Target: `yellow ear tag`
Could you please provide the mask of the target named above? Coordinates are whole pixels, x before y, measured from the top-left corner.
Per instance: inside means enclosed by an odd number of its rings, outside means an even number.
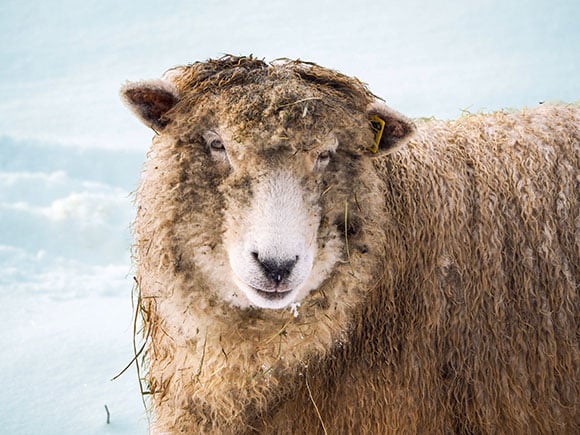
[[[375,135],[374,139],[375,143],[373,147],[369,148],[372,153],[377,153],[379,146],[384,130],[385,125],[385,121],[376,115],[372,115],[370,119],[371,121],[371,127]]]

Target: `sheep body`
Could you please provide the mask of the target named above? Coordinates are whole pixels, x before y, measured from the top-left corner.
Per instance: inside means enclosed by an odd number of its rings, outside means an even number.
[[[189,182],[208,165],[185,146],[186,127],[169,127],[156,137],[137,195],[139,210],[135,225],[137,274],[146,342],[147,378],[154,415],[153,431],[175,433],[532,433],[539,432],[578,433],[579,423],[578,283],[580,276],[580,109],[573,105],[544,105],[532,110],[463,116],[455,121],[418,121],[418,130],[407,146],[393,153],[373,158],[363,148],[336,155],[337,166],[329,166],[329,188],[324,192],[322,212],[339,231],[325,242],[340,249],[342,259],[330,262],[323,284],[300,300],[298,311],[240,307],[211,290],[210,282],[220,282],[220,269],[228,265],[202,260],[217,255],[224,232],[223,204],[211,197],[221,190],[210,191],[202,184],[211,174]],[[362,103],[345,108],[353,114],[344,123],[353,143],[372,140],[371,131],[360,114],[373,98],[359,82],[348,82]],[[302,101],[286,132],[306,112],[332,116],[315,104],[329,96],[312,95]],[[173,84],[183,92],[192,76],[206,71],[198,66],[172,75]],[[202,120],[189,100],[171,116]],[[326,70],[312,66],[318,75],[314,88],[328,84],[320,79]],[[265,115],[259,127],[272,133]],[[283,80],[295,80],[285,71]]]

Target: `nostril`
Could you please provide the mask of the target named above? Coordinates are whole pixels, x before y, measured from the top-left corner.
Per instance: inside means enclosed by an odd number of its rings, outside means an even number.
[[[290,276],[300,256],[297,256],[291,260],[282,260],[270,258],[260,259],[258,252],[252,252],[251,255],[257,261],[266,277],[277,286]]]

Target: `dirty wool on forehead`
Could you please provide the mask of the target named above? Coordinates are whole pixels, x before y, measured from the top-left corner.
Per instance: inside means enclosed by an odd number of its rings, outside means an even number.
[[[216,121],[236,128],[240,140],[244,139],[244,134],[282,134],[290,129],[293,134],[301,130],[313,137],[321,136],[330,131],[353,124],[353,115],[363,113],[366,107],[373,99],[373,95],[356,79],[310,64],[298,62],[288,62],[269,65],[253,59],[247,59],[229,67],[222,62],[197,64],[172,71],[172,79],[182,96],[178,105],[174,108],[172,116],[177,122],[192,120],[202,110],[210,110]]]

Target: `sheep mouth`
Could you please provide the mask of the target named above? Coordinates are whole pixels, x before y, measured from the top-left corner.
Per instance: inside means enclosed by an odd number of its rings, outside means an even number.
[[[291,290],[287,290],[281,291],[277,290],[273,291],[266,291],[258,289],[254,287],[252,287],[252,288],[257,294],[266,299],[271,300],[279,300],[283,299],[287,296],[293,291]]]
[[[239,281],[250,290],[254,292],[263,298],[272,301],[281,300],[293,292],[294,288],[289,288],[285,285],[281,285],[270,288],[258,287],[252,285],[245,281],[240,279]]]
[[[295,287],[290,288],[284,285],[280,285],[276,287],[269,288],[266,286],[263,287],[249,284],[234,274],[234,278],[238,287],[248,298],[252,304],[262,308],[276,309],[283,308],[292,300],[292,296],[296,293],[297,288]]]

